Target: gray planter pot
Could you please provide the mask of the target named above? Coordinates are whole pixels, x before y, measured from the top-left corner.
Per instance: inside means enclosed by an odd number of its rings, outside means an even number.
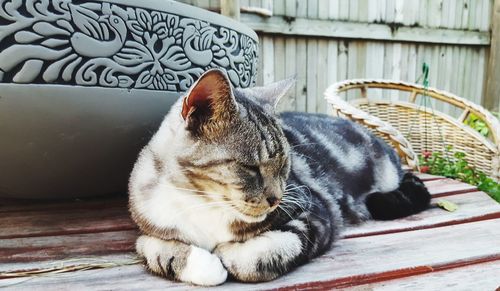
[[[128,1],[124,0],[94,1],[39,0],[35,1],[8,1],[0,6],[0,197],[29,198],[77,197],[99,195],[126,191],[128,176],[139,151],[156,129],[171,105],[205,70],[215,67],[224,68],[235,86],[248,87],[255,83],[257,60],[257,36],[253,31],[241,24],[219,15],[198,8],[167,0]]]

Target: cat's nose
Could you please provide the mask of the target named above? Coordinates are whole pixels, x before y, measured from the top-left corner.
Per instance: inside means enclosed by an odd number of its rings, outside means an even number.
[[[272,207],[273,207],[279,204],[281,200],[281,199],[277,198],[279,197],[274,196],[270,196],[266,198],[267,201],[271,208]]]

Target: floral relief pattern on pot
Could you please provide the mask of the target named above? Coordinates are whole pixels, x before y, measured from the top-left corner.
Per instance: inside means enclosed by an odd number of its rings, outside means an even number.
[[[0,83],[25,83],[74,85],[150,89],[177,92],[186,91],[201,74],[208,69],[216,67],[225,69],[233,85],[240,87],[249,87],[255,84],[257,61],[257,44],[255,40],[232,29],[168,12],[158,11],[103,2],[92,2],[78,3],[66,0],[12,0],[0,2]]]

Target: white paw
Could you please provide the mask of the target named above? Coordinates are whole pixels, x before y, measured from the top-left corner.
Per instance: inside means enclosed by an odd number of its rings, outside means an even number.
[[[179,277],[180,280],[184,282],[189,282],[197,285],[210,286],[220,285],[226,281],[227,277],[227,272],[218,257],[205,250],[191,245],[191,251],[187,259],[186,265]]]

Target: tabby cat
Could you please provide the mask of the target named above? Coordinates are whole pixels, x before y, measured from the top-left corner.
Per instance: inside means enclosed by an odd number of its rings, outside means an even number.
[[[397,155],[388,145],[360,126],[349,121],[324,115],[291,112],[278,114],[274,112],[275,104],[294,85],[292,80],[281,81],[265,87],[242,89],[233,88],[224,72],[213,68],[203,74],[184,96],[173,106],[149,144],[141,152],[131,175],[129,187],[130,196],[129,207],[133,218],[142,232],[136,243],[137,252],[143,257],[150,271],[165,278],[201,285],[217,285],[226,281],[228,274],[238,281],[253,282],[272,280],[323,253],[330,248],[343,226],[371,219],[395,219],[425,210],[431,198],[422,182],[412,174],[403,172]]]

